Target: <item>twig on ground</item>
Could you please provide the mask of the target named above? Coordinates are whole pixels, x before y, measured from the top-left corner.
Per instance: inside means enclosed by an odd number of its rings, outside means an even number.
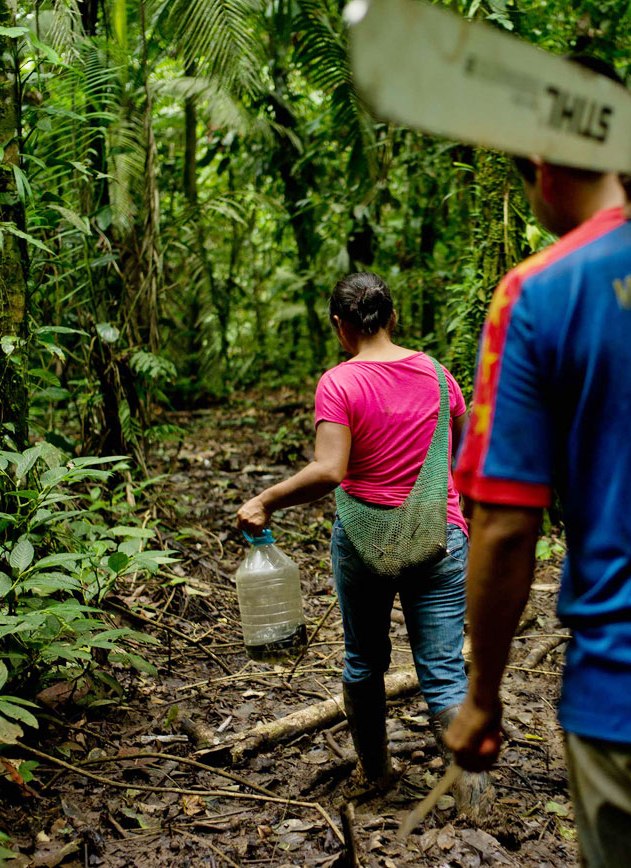
[[[176,636],[182,639],[188,643],[198,648],[218,665],[226,675],[231,676],[232,674],[229,668],[211,649],[204,645],[200,644],[204,639],[191,637],[185,633],[169,625],[157,621],[139,613],[126,606],[119,605],[107,599],[103,602],[105,606],[120,612],[133,619],[137,619],[144,623],[151,624]]]
[[[114,742],[99,733],[80,725],[70,723],[48,712],[39,713],[39,720],[47,720],[62,728],[83,733],[113,748],[119,747]]]
[[[234,868],[240,868],[240,866],[224,853],[206,837],[204,838],[191,832],[187,829],[179,825],[172,827],[186,836],[186,837],[199,844],[209,848],[223,861]]]
[[[510,771],[518,777],[528,788],[535,796],[538,796],[537,792],[532,784],[526,775],[522,773],[519,769],[512,765],[506,764],[497,765],[499,769],[505,769]]]
[[[527,672],[533,674],[540,674],[550,676],[560,677],[560,672],[535,668],[531,668],[509,664],[505,668],[512,671],[516,671]]]
[[[87,759],[76,763],[77,767],[82,768],[87,765],[105,764],[111,762],[117,762],[148,758],[162,759],[174,762],[225,778],[255,791],[269,796],[276,797],[276,793],[266,788],[251,782],[234,773],[212,767],[204,763],[184,757],[161,752],[139,751],[139,752],[122,756],[109,756]]]
[[[290,808],[299,807],[315,810],[323,817],[340,842],[344,843],[343,836],[339,829],[325,809],[317,802],[300,801],[254,793],[243,793],[229,790],[213,789],[196,789],[156,786],[134,783],[132,788],[128,782],[120,782],[113,779],[94,774],[82,768],[66,762],[23,743],[19,743],[22,749],[46,761],[60,766],[80,776],[89,778],[103,785],[125,790],[134,789],[142,792],[173,793],[180,795],[195,795],[211,798],[223,798],[267,802],[284,805]]]
[[[107,818],[109,822],[112,826],[119,834],[123,839],[127,839],[129,836],[127,833],[114,817],[108,811]]]
[[[347,757],[335,740],[332,735],[330,730],[324,730],[324,736],[325,740],[333,753],[341,759],[347,759]]]
[[[361,868],[361,864],[358,856],[353,824],[354,818],[354,806],[351,802],[347,802],[341,807],[340,815],[346,851],[347,863],[354,868]]]

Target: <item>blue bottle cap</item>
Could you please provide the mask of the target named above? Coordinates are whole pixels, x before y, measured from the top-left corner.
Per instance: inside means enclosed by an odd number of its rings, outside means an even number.
[[[270,528],[265,528],[259,536],[253,536],[243,530],[243,535],[248,542],[256,546],[262,545],[273,544],[275,541]]]

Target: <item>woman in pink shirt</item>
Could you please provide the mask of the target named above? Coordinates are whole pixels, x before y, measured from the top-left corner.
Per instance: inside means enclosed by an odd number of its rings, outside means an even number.
[[[242,506],[237,515],[238,526],[255,535],[269,523],[273,511],[323,497],[339,485],[348,493],[365,502],[386,508],[399,506],[407,498],[423,464],[438,418],[440,392],[436,370],[429,356],[394,344],[390,338],[396,321],[391,295],[382,279],[373,273],[349,274],[337,284],[330,299],[329,316],[341,344],[352,358],[327,371],[318,382],[315,399],[315,459],[292,477],[261,492]],[[394,777],[387,744],[384,675],[389,666],[391,651],[389,632],[391,611],[395,595],[399,593],[420,686],[430,711],[432,726],[443,751],[442,736],[467,691],[467,681],[462,653],[464,624],[467,527],[449,469],[447,501],[447,554],[436,563],[407,569],[394,578],[375,573],[366,565],[352,544],[338,515],[333,526],[331,549],[333,570],[344,627],[345,659],[343,674],[344,703],[353,740],[366,780],[380,788],[387,788]],[[465,404],[458,383],[444,368],[449,395],[450,430],[448,462],[451,466],[451,447],[457,448],[465,421]],[[456,798],[460,810],[475,813],[488,780],[486,776],[468,775],[462,777]]]

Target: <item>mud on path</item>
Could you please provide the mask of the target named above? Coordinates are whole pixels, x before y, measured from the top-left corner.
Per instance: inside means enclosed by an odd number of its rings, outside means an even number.
[[[426,706],[417,692],[404,691],[389,702],[389,734],[392,749],[407,771],[393,792],[355,806],[345,835],[341,826],[342,788],[353,765],[350,738],[340,709],[317,727],[303,721],[281,739],[241,753],[239,737],[302,709],[307,716],[341,691],[342,630],[330,582],[328,539],[333,508],[332,498],[279,515],[274,526],[280,546],[300,564],[309,635],[318,632],[298,665],[281,667],[248,661],[242,646],[233,573],[245,550],[233,525],[234,511],[247,496],[288,474],[290,467],[310,456],[302,445],[311,439],[310,398],[284,392],[263,401],[245,400],[175,421],[190,427],[179,454],[154,469],[167,474],[156,506],[164,545],[179,550],[182,562],[146,583],[123,586],[108,608],[115,626],[129,624],[155,634],[160,643],[143,652],[157,668],[157,677],[114,670],[125,692],[103,685],[76,703],[51,710],[33,747],[52,759],[39,758],[31,795],[6,779],[0,783],[0,829],[11,834],[19,855],[4,864],[24,866],[142,866],[275,866],[386,866],[577,866],[574,826],[562,753],[562,738],[555,717],[564,634],[554,616],[560,547],[552,537],[544,546],[530,603],[515,643],[504,691],[507,738],[494,778],[496,798],[492,814],[479,829],[456,817],[451,797],[446,797],[404,844],[395,837],[400,820],[432,788],[443,770],[428,724]],[[412,663],[401,613],[395,608],[392,623],[392,674],[408,669]]]

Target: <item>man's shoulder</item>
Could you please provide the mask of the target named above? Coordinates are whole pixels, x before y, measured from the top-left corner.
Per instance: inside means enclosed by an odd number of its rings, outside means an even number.
[[[610,233],[618,231],[626,222],[622,208],[614,208],[599,212],[583,223],[563,236],[543,250],[525,259],[509,272],[504,279],[520,284],[533,282],[536,286],[538,276],[547,277],[559,268],[574,268],[582,261],[594,260],[594,252],[604,245]]]

